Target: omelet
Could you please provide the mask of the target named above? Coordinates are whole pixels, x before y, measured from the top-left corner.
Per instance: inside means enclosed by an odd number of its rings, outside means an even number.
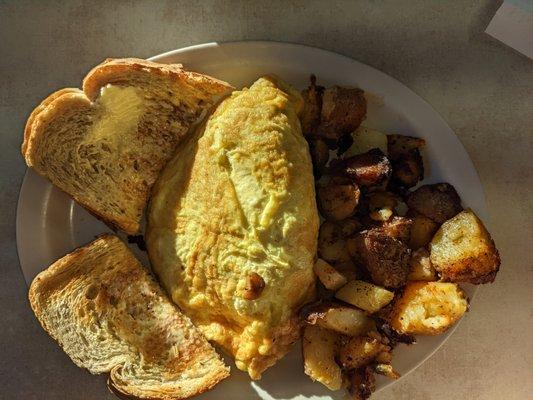
[[[153,191],[149,212],[146,240],[152,267],[172,299],[193,321],[206,337],[234,356],[237,368],[248,372],[251,378],[259,380],[262,372],[283,356],[300,336],[301,326],[297,315],[299,307],[314,295],[315,281],[313,266],[316,253],[319,222],[309,148],[302,134],[298,116],[303,104],[300,94],[276,77],[262,77],[249,88],[234,92],[221,102],[200,128],[178,150],[161,175]]]

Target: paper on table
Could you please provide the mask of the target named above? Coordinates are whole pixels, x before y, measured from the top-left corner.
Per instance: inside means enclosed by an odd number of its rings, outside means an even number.
[[[533,59],[533,1],[529,0],[506,0],[498,10],[488,26],[485,32],[502,42],[532,59]]]

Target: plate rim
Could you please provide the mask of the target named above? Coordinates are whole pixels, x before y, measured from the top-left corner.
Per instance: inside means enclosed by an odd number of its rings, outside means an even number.
[[[485,225],[490,226],[490,218],[487,208],[487,200],[485,194],[485,189],[480,178],[478,171],[467,150],[455,132],[435,108],[419,94],[399,80],[370,65],[364,63],[341,53],[316,46],[312,46],[294,42],[259,40],[238,40],[236,41],[220,41],[200,43],[171,50],[150,57],[146,60],[158,62],[163,59],[198,50],[206,50],[220,46],[249,46],[290,47],[322,52],[330,56],[339,57],[350,63],[356,63],[361,67],[370,71],[376,76],[395,85],[416,98],[429,110],[433,118],[437,118],[442,125],[451,133],[450,137],[455,146],[460,146],[466,156],[466,161],[475,178],[479,182],[482,210]],[[17,256],[19,260],[19,270],[23,279],[28,287],[23,271],[21,256],[23,252],[22,245],[22,218],[24,202],[23,194],[28,184],[30,169],[27,166],[19,188],[16,209],[15,231]],[[441,341],[409,370],[403,373],[398,380],[389,380],[378,388],[374,393],[378,392],[407,376],[417,369],[436,353],[448,340],[467,316],[467,314],[441,336]],[[480,287],[477,285],[472,289],[472,293],[469,297],[469,305],[473,302]],[[330,397],[339,392],[332,392]]]

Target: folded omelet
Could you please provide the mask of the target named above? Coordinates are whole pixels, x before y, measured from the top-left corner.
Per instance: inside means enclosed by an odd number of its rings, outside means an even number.
[[[260,378],[262,372],[287,352],[300,335],[298,308],[313,295],[315,280],[312,268],[316,252],[319,219],[316,205],[311,161],[307,144],[302,135],[298,115],[302,107],[302,99],[299,93],[276,78],[264,77],[255,82],[250,88],[236,92],[221,102],[213,113],[189,140],[181,146],[160,177],[154,189],[148,218],[147,245],[153,269],[172,298],[206,336],[234,356],[238,368],[247,371],[254,380]]]

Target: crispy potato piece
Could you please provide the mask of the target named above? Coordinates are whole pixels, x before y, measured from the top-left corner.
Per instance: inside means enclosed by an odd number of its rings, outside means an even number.
[[[323,140],[314,138],[308,138],[309,148],[312,160],[315,176],[321,176],[329,159],[329,149],[327,145]]]
[[[431,263],[429,251],[423,247],[415,251],[411,254],[410,267],[410,272],[408,276],[409,281],[437,281],[437,274]]]
[[[467,282],[476,284],[493,282],[500,266],[500,259],[499,254],[491,237],[480,219],[476,216],[472,210],[468,209],[458,214],[443,224],[433,238],[430,245],[431,253],[430,258],[434,267],[439,273],[443,281],[460,282]]]
[[[317,134],[321,137],[331,140],[337,140],[342,136],[350,133],[357,129],[366,116],[367,106],[363,90],[356,88],[346,88],[337,86],[333,86],[325,90],[322,97],[321,122],[317,129]]]
[[[390,315],[390,323],[393,329],[400,333],[410,334],[431,335],[437,335],[447,330],[453,325],[463,316],[467,309],[468,305],[463,291],[455,283],[433,282],[409,282],[406,286],[403,292],[394,303]]]
[[[334,267],[337,270],[344,276],[345,276],[348,281],[352,280],[356,280],[358,277],[358,269],[352,260],[344,262],[336,263]]]
[[[318,201],[321,212],[326,218],[338,221],[349,217],[354,213],[358,204],[360,196],[360,191],[358,186],[352,183],[339,183],[333,180],[326,184],[318,187]]]
[[[438,229],[439,225],[431,219],[420,214],[408,212],[408,216],[412,217],[412,223],[410,231],[410,236],[408,242],[408,246],[413,250],[415,250],[425,246],[429,243]]]
[[[447,183],[438,183],[422,186],[413,192],[409,194],[407,201],[408,207],[416,212],[425,216],[440,224],[453,217],[462,211],[461,200],[454,187]]]
[[[309,136],[314,135],[316,129],[320,123],[321,112],[322,108],[322,98],[324,87],[316,85],[316,77],[311,74],[310,81],[310,85],[307,89],[302,91],[302,95],[304,102],[304,106],[300,118],[303,136]]]
[[[374,372],[372,366],[367,366],[358,370],[350,372],[349,376],[348,391],[351,400],[367,400],[376,389],[376,385]]]
[[[320,226],[318,240],[318,251],[319,257],[330,263],[350,261],[350,256],[346,247],[346,242],[342,233],[342,229],[336,224],[330,221],[326,221]]]
[[[388,208],[393,209],[397,206],[399,201],[398,197],[394,194],[389,192],[383,191],[378,191],[368,195],[369,209],[370,211],[375,210],[381,208]]]
[[[387,135],[387,145],[388,155],[391,160],[396,160],[402,156],[414,150],[418,150],[425,146],[425,140],[423,139],[409,136],[394,134],[390,134],[392,135]]]
[[[376,312],[391,302],[394,296],[394,293],[386,289],[364,281],[359,280],[355,280],[347,283],[336,292],[335,296],[336,298],[359,308],[370,313]]]
[[[348,342],[340,347],[339,352],[339,361],[343,368],[350,370],[357,369],[367,365],[374,361],[377,356],[381,353],[390,351],[390,347],[383,343],[383,339],[379,333],[375,332],[370,332],[370,334],[351,338]]]
[[[370,218],[375,221],[379,221],[383,222],[389,220],[393,216],[395,208],[398,204],[398,200],[396,196],[389,192],[378,191],[373,193],[369,194],[368,201],[368,209]]]
[[[304,372],[313,379],[323,384],[331,390],[340,390],[342,383],[342,374],[341,369],[335,360],[338,345],[339,335],[332,331],[308,324],[304,329],[303,343]]]
[[[341,163],[342,173],[350,178],[361,186],[372,186],[383,185],[386,183],[392,172],[391,165],[388,159],[380,149],[373,149],[362,154],[347,158]]]
[[[372,228],[372,231],[381,233],[385,235],[399,240],[404,243],[408,242],[411,235],[411,229],[413,222],[410,218],[404,217],[396,217],[396,216],[384,222],[379,226],[375,228]]]
[[[351,255],[362,261],[375,283],[385,287],[395,288],[403,286],[407,281],[409,270],[410,251],[405,244],[398,240],[379,232],[369,230],[367,231],[362,231],[353,238],[348,239],[347,248]]]
[[[392,165],[392,171],[391,182],[395,185],[406,188],[410,188],[416,186],[418,182],[424,179],[424,166],[422,157],[418,149],[414,149],[396,159],[391,161]]]
[[[416,343],[416,337],[410,334],[401,333],[392,328],[389,321],[395,300],[379,312],[380,316],[376,321],[376,323],[379,333],[385,336],[388,340],[388,344],[393,348],[399,343],[411,345]],[[378,362],[391,362],[392,356],[382,357],[382,353],[377,359]]]
[[[314,265],[314,271],[317,276],[322,284],[329,290],[336,290],[338,289],[347,283],[346,277],[339,272],[327,262],[319,258]]]
[[[369,214],[370,218],[375,221],[384,222],[388,221],[393,215],[393,210],[388,208],[381,208],[383,209],[378,209],[373,211]]]
[[[362,224],[358,219],[354,217],[350,217],[341,221],[338,224],[340,225],[342,236],[347,237],[351,236],[355,234],[363,229],[363,225]]]
[[[352,133],[353,142],[349,149],[342,156],[346,158],[367,152],[378,147],[384,154],[387,154],[387,135],[377,130],[366,127],[360,126],[357,130]]]
[[[379,363],[374,366],[374,371],[379,374],[387,377],[390,379],[396,380],[402,376],[395,370],[394,369],[390,363]]]
[[[363,311],[350,307],[332,303],[316,303],[307,306],[302,310],[306,323],[319,326],[323,328],[330,329],[342,334],[350,336],[355,336],[363,334],[375,328],[375,324]]]

